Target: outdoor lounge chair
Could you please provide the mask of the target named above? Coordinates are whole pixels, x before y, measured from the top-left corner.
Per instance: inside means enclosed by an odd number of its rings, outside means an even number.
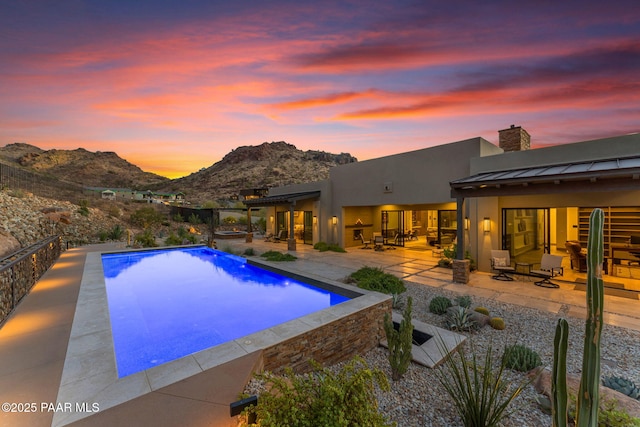
[[[364,245],[361,249],[372,249],[372,248],[368,246],[371,244],[371,240],[365,240],[363,234],[361,233],[359,233],[359,237],[362,242],[363,246]]]
[[[513,277],[510,276],[506,273],[515,273],[516,270],[514,266],[511,265],[510,255],[508,250],[491,250],[491,267],[497,274],[491,277],[496,280],[513,281]]]
[[[552,283],[550,279],[563,273],[562,261],[563,257],[557,255],[543,254],[542,257],[539,269],[531,271],[531,274],[543,278],[533,284],[543,287],[554,288],[559,288],[559,285]]]

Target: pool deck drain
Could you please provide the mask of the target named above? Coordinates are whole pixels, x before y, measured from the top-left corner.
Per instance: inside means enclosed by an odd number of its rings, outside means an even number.
[[[342,303],[246,336],[119,379],[115,359],[101,256],[103,252],[94,252],[87,255],[57,400],[58,403],[73,402],[85,402],[98,405],[101,412],[194,376],[200,375],[221,365],[266,349],[302,334],[388,300],[389,296],[361,290],[348,285],[312,277],[315,282],[325,282],[332,288],[338,287],[361,296]],[[63,411],[54,413],[52,426],[63,426],[93,415],[91,411]]]

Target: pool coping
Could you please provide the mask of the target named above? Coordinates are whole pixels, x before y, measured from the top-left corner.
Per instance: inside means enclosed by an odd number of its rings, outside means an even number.
[[[308,283],[334,291],[341,290],[346,296],[360,295],[348,301],[237,339],[122,378],[118,378],[107,301],[106,289],[101,258],[102,254],[136,251],[141,249],[92,252],[87,254],[57,399],[57,403],[63,405],[69,402],[85,402],[75,411],[55,412],[51,426],[63,426],[93,415],[92,409],[97,404],[100,412],[254,352],[263,350],[309,331],[390,299],[390,296],[357,288],[353,286],[310,275],[302,275],[272,265],[266,262],[251,260],[251,264],[297,278],[302,278]]]

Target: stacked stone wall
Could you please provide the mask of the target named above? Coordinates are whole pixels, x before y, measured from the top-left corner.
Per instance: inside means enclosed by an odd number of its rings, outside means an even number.
[[[312,370],[308,360],[312,359],[323,365],[328,365],[347,360],[358,354],[362,354],[377,346],[384,337],[384,330],[383,321],[385,312],[391,315],[392,305],[390,299],[329,323],[280,343],[263,351],[263,370],[281,373],[285,367],[291,367],[295,373],[304,373]]]
[[[58,235],[41,241],[33,245],[18,251],[0,260],[0,324],[4,321],[22,298],[27,295],[34,285],[59,257],[62,249],[61,239]]]

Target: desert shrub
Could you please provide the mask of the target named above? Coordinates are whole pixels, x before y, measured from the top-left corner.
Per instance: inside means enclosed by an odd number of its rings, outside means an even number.
[[[117,241],[121,240],[124,235],[125,230],[119,225],[121,224],[117,224],[112,227],[112,228],[108,233],[107,237],[111,240]]]
[[[467,295],[460,295],[455,298],[456,304],[462,307],[468,308],[472,305],[472,300],[471,296]]]
[[[460,306],[456,306],[447,311],[446,322],[447,327],[451,330],[460,331],[470,331],[477,328],[477,324],[475,320],[471,317],[469,310],[464,307]]]
[[[389,385],[385,373],[377,369],[371,369],[361,357],[357,356],[336,373],[313,362],[314,372],[306,375],[295,375],[290,368],[286,368],[283,376],[277,376],[266,373],[255,376],[265,382],[267,391],[259,395],[259,405],[248,408],[244,413],[255,413],[259,427],[304,426],[366,426],[376,427],[393,426],[378,409],[378,404],[375,393],[376,384],[383,391],[389,391]]]
[[[261,254],[261,257],[264,257],[266,260],[271,261],[293,261],[297,259],[298,258],[288,253],[283,253],[271,250]]]
[[[441,383],[452,400],[456,411],[462,420],[462,425],[466,427],[486,426],[493,427],[500,425],[501,420],[510,414],[507,409],[510,404],[534,378],[529,378],[517,384],[513,384],[503,375],[505,367],[504,361],[498,366],[493,365],[492,345],[489,345],[485,354],[484,363],[476,357],[476,352],[472,352],[471,359],[465,353],[464,346],[460,346],[445,359],[442,367],[434,370],[439,382]],[[444,345],[441,338],[440,351],[444,352]]]
[[[105,242],[108,238],[108,232],[103,230],[100,230],[98,234],[98,238],[100,242]]]
[[[505,320],[499,317],[494,317],[492,318],[491,318],[489,323],[492,328],[498,330],[504,330],[506,326],[504,321]]]
[[[412,299],[410,296],[407,301],[407,306],[403,313],[403,319],[396,331],[393,322],[389,313],[385,313],[384,320],[384,329],[389,351],[388,359],[391,365],[392,377],[394,381],[401,379],[408,369],[412,359],[413,326],[411,321]]]
[[[155,240],[155,238],[151,230],[147,229],[142,233],[139,234],[134,237],[134,243],[139,245],[143,247],[156,247],[158,246]]]
[[[329,251],[345,253],[346,252],[343,248],[338,245],[334,244],[329,244],[325,242],[316,242],[318,243],[314,244],[314,249],[315,249],[321,252]]]
[[[79,213],[83,216],[89,216],[90,213],[89,208],[89,204],[88,200],[84,200],[84,199],[79,201],[79,206],[78,213]]]
[[[484,307],[481,306],[477,307],[473,310],[479,313],[483,314],[487,316],[489,316],[490,313],[488,309]]]
[[[440,315],[446,313],[447,309],[452,306],[452,302],[449,298],[442,296],[435,296],[431,301],[429,305],[429,312]]]
[[[255,254],[255,252],[253,248],[246,248],[243,254],[246,256],[254,256]]]
[[[176,222],[184,222],[184,217],[180,214],[178,213],[174,215],[172,219]]]
[[[189,216],[188,221],[189,223],[195,225],[200,224],[201,222],[201,220],[199,216],[194,213],[193,213]]]
[[[392,274],[386,273],[381,268],[367,267],[365,266],[350,275],[350,279],[354,280],[356,284],[360,288],[379,292],[392,295],[395,294],[400,294],[406,291],[406,287],[403,281]]]
[[[165,240],[165,245],[170,246],[174,246],[181,245],[182,243],[182,239],[172,232]]]
[[[222,219],[223,224],[234,224],[237,222],[235,217],[231,216],[228,216]]]
[[[534,368],[542,365],[541,358],[537,352],[523,345],[515,344],[517,345],[506,346],[503,355],[503,362],[507,368],[522,372],[528,372]]]
[[[164,218],[161,214],[152,207],[149,206],[147,207],[140,208],[133,212],[130,217],[130,221],[134,224],[139,226],[145,229],[150,227],[161,223]]]

